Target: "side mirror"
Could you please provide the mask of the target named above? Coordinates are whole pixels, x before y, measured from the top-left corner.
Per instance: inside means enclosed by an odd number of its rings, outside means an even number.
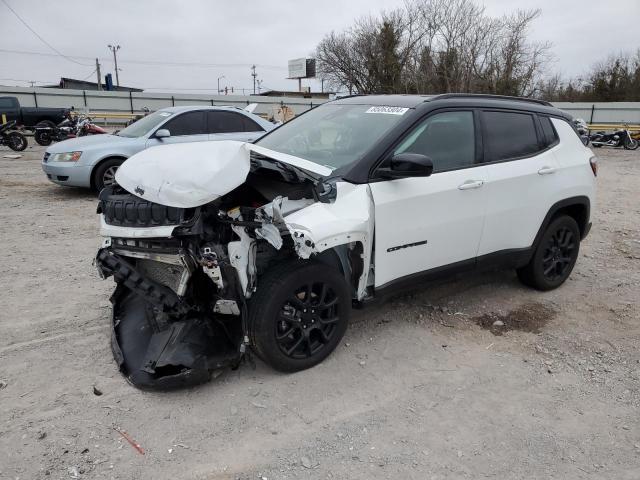
[[[421,154],[411,153],[400,153],[395,155],[390,159],[388,167],[378,169],[379,175],[383,178],[393,179],[409,177],[427,177],[431,175],[433,171],[433,163],[430,157]]]
[[[167,138],[171,136],[169,129],[160,129],[155,132],[155,138],[160,138],[158,139]]]

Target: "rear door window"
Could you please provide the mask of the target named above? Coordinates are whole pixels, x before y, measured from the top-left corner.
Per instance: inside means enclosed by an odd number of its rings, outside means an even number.
[[[243,115],[235,112],[219,111],[208,111],[208,132],[212,134],[226,133],[249,132],[261,131],[263,130],[257,123]]]
[[[162,128],[168,129],[172,136],[197,135],[204,134],[206,133],[205,122],[205,111],[194,111],[181,114],[165,124]]]
[[[495,111],[482,111],[483,125],[484,162],[491,162],[502,161],[531,155],[547,147],[542,147],[539,143],[533,115],[526,113],[522,113]]]

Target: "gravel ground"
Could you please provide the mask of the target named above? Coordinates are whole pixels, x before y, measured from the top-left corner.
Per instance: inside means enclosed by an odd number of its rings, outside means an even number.
[[[0,157],[0,292],[0,478],[25,479],[111,478],[116,479],[328,479],[401,478],[405,479],[490,478],[640,479],[640,326],[640,152],[600,150],[599,202],[594,212],[594,229],[583,245],[572,278],[557,291],[541,293],[520,286],[513,272],[483,273],[424,287],[419,291],[357,313],[341,346],[327,361],[312,370],[290,375],[276,373],[261,363],[225,373],[205,386],[171,393],[144,393],[130,386],[118,372],[109,347],[109,296],[114,283],[98,279],[91,260],[99,244],[95,197],[89,192],[50,185],[40,169],[41,148],[29,148],[19,160]],[[140,445],[144,455],[126,441],[125,434]],[[499,330],[492,326],[496,319],[505,323]]]

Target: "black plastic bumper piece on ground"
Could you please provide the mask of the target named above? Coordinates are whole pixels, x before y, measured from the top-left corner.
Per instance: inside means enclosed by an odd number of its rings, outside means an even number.
[[[213,371],[238,365],[241,357],[240,351],[241,335],[233,339],[229,332],[218,320],[199,314],[194,314],[183,319],[167,323],[159,329],[157,319],[158,312],[143,298],[120,283],[112,297],[113,308],[112,351],[121,371],[132,384],[140,389],[159,390],[167,390],[197,385],[209,381]]]

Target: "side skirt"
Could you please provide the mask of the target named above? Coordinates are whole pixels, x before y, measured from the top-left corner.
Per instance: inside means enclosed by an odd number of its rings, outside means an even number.
[[[465,272],[495,270],[504,270],[514,268],[519,268],[527,264],[534,252],[533,248],[529,248],[503,250],[471,259],[447,265],[401,277],[376,288],[372,297],[362,302],[362,306],[367,306],[374,303],[383,302],[391,296],[418,289],[429,283],[446,279]]]

